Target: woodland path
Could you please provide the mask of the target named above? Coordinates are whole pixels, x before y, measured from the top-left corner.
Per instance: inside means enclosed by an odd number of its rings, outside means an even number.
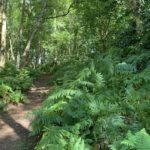
[[[9,105],[4,113],[0,113],[0,150],[33,150],[33,146],[34,140],[29,138],[28,136],[30,132],[30,124],[33,117],[32,112],[34,110],[41,106],[42,101],[45,99],[49,90],[50,89],[48,83],[49,77],[48,75],[44,75],[41,77],[35,82],[33,87],[27,92],[25,94],[27,97],[29,101],[28,103],[24,104],[20,104],[17,106],[13,105]]]

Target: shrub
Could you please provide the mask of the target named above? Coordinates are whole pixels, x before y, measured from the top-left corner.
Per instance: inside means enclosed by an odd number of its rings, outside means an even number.
[[[148,134],[147,133],[145,129],[142,129],[141,131],[134,133],[136,134],[131,133],[131,131],[129,131],[126,138],[117,142],[110,146],[111,150],[134,150],[132,149],[137,150],[149,150],[150,148],[150,135]]]
[[[1,68],[0,75],[0,107],[3,108],[6,104],[11,103],[19,104],[17,103],[22,102],[26,101],[25,100],[25,97],[23,96],[22,91],[28,90],[32,85],[32,80],[30,76],[29,75],[29,71],[25,69],[20,69],[19,71],[13,63],[6,63],[5,67],[3,68]]]
[[[8,85],[14,90],[19,90],[24,91],[29,89],[32,85],[32,78],[29,76],[30,72],[26,69],[22,69],[18,70],[16,68],[13,64],[7,63],[6,63],[5,67],[1,70],[0,75],[0,79],[1,83],[3,83]]]
[[[67,149],[71,150],[75,147],[69,148],[70,139],[75,137],[79,141],[83,141],[85,148],[92,149],[99,149],[106,150],[115,145],[114,143],[120,143],[117,141],[123,140],[128,131],[136,132],[142,128],[149,130],[149,113],[150,115],[149,104],[150,95],[149,91],[150,87],[150,72],[149,67],[145,68],[141,72],[136,70],[134,65],[121,63],[118,67],[118,63],[112,64],[102,57],[100,61],[87,62],[80,64],[71,64],[68,66],[63,67],[54,74],[54,78],[56,85],[54,90],[44,102],[42,108],[35,112],[36,119],[32,122],[33,135],[38,135],[41,137],[39,142],[36,147],[37,150],[46,149]],[[102,68],[96,63],[103,62],[103,66],[107,66],[107,68]],[[124,146],[115,150],[128,149],[124,144]],[[67,75],[62,76],[61,72],[65,72]],[[101,73],[97,72],[98,69]]]
[[[5,84],[1,84],[0,87],[0,97],[1,105],[3,105],[8,103],[12,103],[19,104],[17,103],[22,102],[26,99],[25,98],[21,93],[20,91],[13,91],[11,87]]]

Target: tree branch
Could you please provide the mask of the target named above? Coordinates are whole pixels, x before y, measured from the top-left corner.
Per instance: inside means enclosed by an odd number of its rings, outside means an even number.
[[[70,12],[72,7],[75,5],[73,4],[80,3],[79,1],[75,0],[70,4],[70,6],[68,8],[67,12],[63,14],[55,15],[57,16],[52,16],[44,18],[42,19],[53,19],[67,16]]]

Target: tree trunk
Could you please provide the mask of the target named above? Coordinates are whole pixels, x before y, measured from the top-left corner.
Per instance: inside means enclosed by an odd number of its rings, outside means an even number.
[[[6,0],[2,0],[1,11],[2,20],[1,35],[1,44],[0,59],[0,65],[2,68],[5,64],[6,60],[6,54],[7,56],[6,51],[6,31],[7,33],[6,26],[7,26],[6,21],[7,17],[6,19],[6,10],[7,6],[6,8],[7,4],[7,1]]]
[[[142,7],[141,2],[138,0],[129,0],[130,3],[129,7],[131,7],[134,17],[136,25],[136,28],[137,34],[141,34],[143,31],[143,23],[141,13],[142,9],[141,11]]]
[[[19,36],[18,42],[17,42],[19,46],[19,50],[17,52],[16,60],[16,64],[17,68],[20,68],[20,62],[21,58],[20,60],[21,53],[23,52],[23,29],[24,31],[23,26],[24,21],[25,9],[25,0],[23,0],[22,4],[21,5],[21,17],[19,29],[19,34],[18,38]]]
[[[9,41],[10,45],[10,48],[11,60],[15,61],[15,57],[13,49],[13,37],[11,36]]]
[[[9,39],[7,39],[7,42],[9,40],[9,45],[8,43],[9,47],[8,51],[9,55],[9,58],[8,56],[9,60],[15,61],[14,46],[14,34],[15,36],[13,28],[14,26],[14,22],[12,14],[13,10],[12,5],[13,4],[9,1],[7,5],[9,6],[7,6],[9,9],[7,13],[8,16],[11,16],[9,18],[9,22],[6,24],[9,24]]]
[[[28,52],[29,52],[31,45],[31,43],[35,35],[39,28],[40,24],[40,22],[37,22],[37,23],[32,33],[31,34],[31,35],[27,42],[26,46],[24,50],[23,57],[26,57]]]
[[[30,50],[31,44],[36,34],[39,30],[40,27],[43,22],[43,16],[44,16],[47,4],[47,0],[43,1],[43,7],[41,11],[41,12],[37,18],[37,20],[33,29],[33,31],[30,36],[28,40],[22,56],[22,66],[25,66],[27,61],[26,58],[27,60],[27,56]]]

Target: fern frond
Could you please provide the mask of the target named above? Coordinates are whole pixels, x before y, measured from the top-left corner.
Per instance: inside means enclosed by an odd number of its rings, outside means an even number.
[[[79,90],[67,89],[63,89],[65,90],[61,90],[59,91],[54,93],[53,95],[49,96],[47,100],[50,100],[48,101],[53,100],[59,99],[65,97],[67,97],[65,98],[72,96],[79,96],[83,93]]]

